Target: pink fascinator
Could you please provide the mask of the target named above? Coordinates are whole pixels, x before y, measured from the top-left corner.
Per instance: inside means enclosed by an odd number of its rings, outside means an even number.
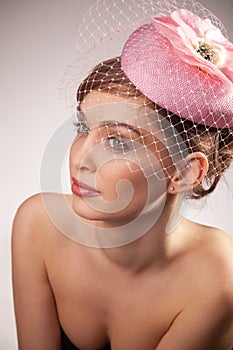
[[[124,72],[130,80],[141,92],[158,105],[183,118],[199,124],[218,128],[233,127],[233,45],[223,35],[220,29],[207,18],[203,19],[186,9],[178,9],[170,14],[159,14],[153,17],[152,22],[141,26],[132,33],[125,44],[121,57],[121,64]]]
[[[61,85],[61,96],[65,98],[68,106],[73,107],[76,103],[76,92],[79,85],[97,64],[113,57],[121,56],[121,66],[124,73],[135,86],[140,91],[159,106],[181,117],[203,125],[218,128],[233,127],[233,44],[229,41],[224,27],[218,18],[200,4],[191,0],[101,0],[97,0],[84,17],[79,30],[79,36],[74,60],[65,73]],[[112,66],[108,67],[112,75]],[[115,80],[119,83],[118,76]]]

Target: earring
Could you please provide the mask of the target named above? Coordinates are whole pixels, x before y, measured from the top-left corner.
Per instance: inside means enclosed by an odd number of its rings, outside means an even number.
[[[174,185],[173,187],[172,185],[170,188],[171,191],[174,191],[175,189]]]

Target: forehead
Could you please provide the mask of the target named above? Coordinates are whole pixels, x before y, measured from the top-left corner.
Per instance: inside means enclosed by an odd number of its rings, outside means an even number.
[[[136,97],[135,98],[131,96],[130,97],[126,96],[123,96],[123,95],[119,93],[119,95],[112,93],[103,92],[95,91],[90,91],[85,97],[81,104],[81,109],[87,109],[87,108],[95,106],[113,102],[120,102],[131,103],[141,105],[146,105],[151,108],[153,109],[154,104],[150,102],[147,98],[142,96]]]
[[[134,127],[146,129],[148,132],[152,132],[151,128],[153,125],[153,130],[158,132],[159,128],[157,124],[160,117],[156,110],[151,108],[152,104],[149,107],[144,98],[139,98],[135,99],[131,97],[126,97],[118,96],[113,94],[93,91],[87,95],[81,105],[81,112],[78,116],[78,120],[86,120],[91,128],[99,125],[107,121],[111,121],[119,123],[127,123]],[[154,127],[156,123],[156,130]]]

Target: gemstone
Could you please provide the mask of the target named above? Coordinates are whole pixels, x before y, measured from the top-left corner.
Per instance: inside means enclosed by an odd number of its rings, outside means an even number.
[[[197,51],[204,59],[214,64],[216,64],[218,59],[218,55],[216,51],[216,50],[205,43],[201,42]]]

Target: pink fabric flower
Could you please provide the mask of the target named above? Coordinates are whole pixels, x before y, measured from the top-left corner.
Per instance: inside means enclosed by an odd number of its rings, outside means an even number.
[[[226,39],[218,28],[212,24],[209,19],[202,19],[191,12],[183,9],[181,9],[173,12],[170,16],[162,14],[157,15],[153,19],[153,25],[157,31],[167,38],[172,45],[174,50],[179,57],[186,62],[191,65],[198,67],[205,72],[215,76],[218,79],[223,82],[225,86],[227,85],[232,88],[233,78],[233,44]]]

